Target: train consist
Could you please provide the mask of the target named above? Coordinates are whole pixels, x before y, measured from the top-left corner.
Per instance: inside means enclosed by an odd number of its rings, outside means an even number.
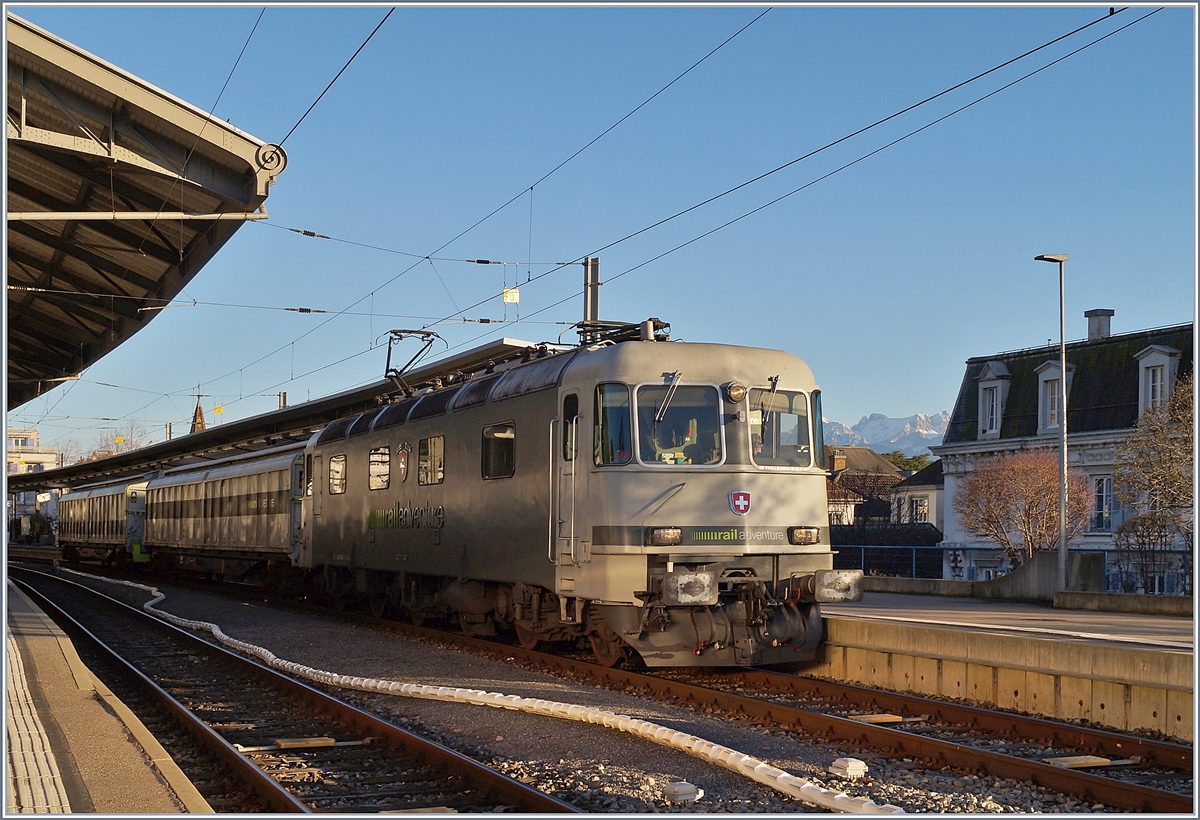
[[[587,639],[600,662],[612,664],[634,652],[649,666],[758,665],[812,659],[822,634],[819,602],[858,599],[861,573],[832,569],[821,439],[820,393],[805,362],[785,351],[669,341],[654,320],[576,347],[531,346],[513,361],[478,363],[479,355],[447,362],[441,378],[406,387],[377,409],[333,422],[301,444],[72,491],[61,498],[59,541],[65,557],[144,561],[278,585],[413,618],[450,617],[475,635],[514,629],[522,645]]]

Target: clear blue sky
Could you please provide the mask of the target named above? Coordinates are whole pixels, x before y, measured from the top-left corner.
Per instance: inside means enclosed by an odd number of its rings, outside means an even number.
[[[399,8],[286,143],[290,163],[268,198],[269,224],[246,224],[180,296],[201,305],[170,310],[73,382],[9,414],[9,426],[38,425],[46,442],[71,438],[84,446],[115,417],[139,420],[154,440],[190,419],[198,386],[211,424],[213,404],[225,406],[224,421],[272,410],[281,389],[293,404],[379,379],[386,348],[371,346],[390,328],[418,327],[441,317],[503,318],[501,267],[419,261],[522,190],[525,195],[435,256],[520,261],[520,279],[550,270],[539,263],[575,259],[1106,15],[1109,7],[776,8],[535,189],[532,184],[758,15],[765,7],[732,8]],[[808,361],[823,389],[825,416],[849,424],[874,411],[896,417],[951,408],[968,357],[1058,341],[1057,268],[1032,257],[1067,252],[1067,338],[1086,337],[1085,309],[1112,308],[1114,333],[1190,321],[1195,307],[1195,10],[1171,7],[930,128],[735,224],[617,279],[620,274],[884,145],[1156,8],[1134,6],[1056,45],[639,237],[601,251],[602,318],[635,321],[654,315],[671,323],[675,338],[787,349]],[[207,111],[213,105],[261,8],[11,7],[16,14]],[[281,141],[388,9],[268,7],[214,114],[263,140]],[[552,340],[581,316],[581,269],[576,265],[521,287],[520,325],[442,324],[435,328],[452,348],[463,349],[499,336]],[[293,227],[413,254],[419,259],[299,236],[272,226]],[[327,317],[210,304],[355,310],[314,330]]]

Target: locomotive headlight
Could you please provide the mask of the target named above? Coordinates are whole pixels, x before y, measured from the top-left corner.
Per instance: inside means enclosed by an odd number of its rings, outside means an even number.
[[[731,382],[725,386],[724,390],[726,399],[733,404],[740,403],[746,396],[747,388],[742,384],[735,382]]]
[[[788,528],[788,538],[790,543],[794,545],[811,545],[819,543],[819,529],[815,527],[808,527],[802,526]]]
[[[672,546],[680,544],[682,539],[682,530],[677,527],[664,527],[650,529],[649,542],[651,546]]]

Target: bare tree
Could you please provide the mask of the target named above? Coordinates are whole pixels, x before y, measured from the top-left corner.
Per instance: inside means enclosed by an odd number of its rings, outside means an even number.
[[[1154,593],[1163,591],[1158,584],[1172,564],[1169,550],[1175,540],[1177,529],[1170,516],[1158,513],[1146,513],[1123,522],[1117,529],[1113,539],[1117,565],[1121,578],[1122,592],[1135,592],[1139,586],[1144,593]]]
[[[1133,511],[1136,516],[1151,515],[1162,518],[1176,530],[1185,544],[1190,542],[1194,526],[1192,511],[1194,494],[1193,481],[1193,385],[1190,373],[1179,376],[1168,401],[1147,409],[1139,419],[1133,431],[1117,450],[1114,471],[1114,492],[1125,509]]]
[[[1038,450],[999,456],[981,464],[966,479],[955,494],[953,505],[961,523],[968,532],[995,542],[1005,551],[1015,566],[1024,563],[1037,551],[1052,549],[1057,545],[1059,536],[1059,459],[1053,450]],[[1068,471],[1067,540],[1079,535],[1085,527],[1089,510],[1088,480],[1082,471]]]
[[[135,420],[129,420],[116,427],[105,430],[96,438],[96,452],[120,453],[138,449],[150,443],[150,437],[143,424]]]

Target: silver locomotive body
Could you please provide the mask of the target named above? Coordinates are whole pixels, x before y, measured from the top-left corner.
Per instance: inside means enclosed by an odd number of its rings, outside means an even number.
[[[317,570],[326,591],[334,596],[361,595],[378,611],[401,608],[419,620],[427,614],[453,614],[470,633],[513,627],[523,644],[588,638],[601,661],[615,662],[632,649],[651,666],[763,664],[812,659],[821,634],[819,601],[857,598],[860,573],[832,570],[820,442],[819,394],[808,366],[785,352],[721,345],[631,341],[553,353],[332,424],[309,442],[306,457],[307,490],[299,565]]]

